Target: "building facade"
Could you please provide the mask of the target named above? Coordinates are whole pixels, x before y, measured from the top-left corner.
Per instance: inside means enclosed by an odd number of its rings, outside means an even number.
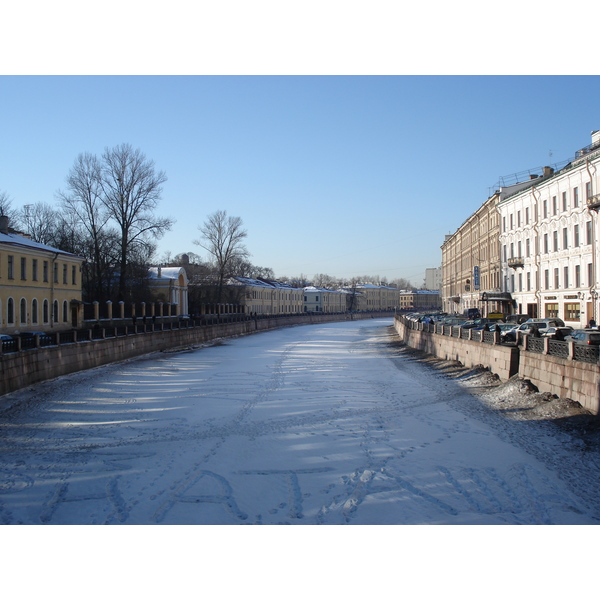
[[[404,311],[413,310],[417,311],[428,310],[437,311],[441,309],[442,307],[440,292],[436,290],[400,290],[398,293],[399,304],[398,302],[398,309]]]
[[[346,293],[340,290],[332,290],[324,288],[320,288],[313,286],[308,286],[304,288],[304,312],[314,312],[337,313],[346,311]]]
[[[500,239],[503,288],[513,296],[517,312],[540,318],[558,317],[575,328],[583,328],[592,319],[597,321],[599,316],[598,295],[599,280],[598,267],[598,211],[600,204],[598,192],[600,160],[600,131],[592,132],[592,144],[577,152],[574,159],[558,171],[546,169],[542,177],[533,179],[526,188],[503,199],[498,206],[501,223]]]
[[[158,301],[176,305],[176,315],[187,315],[189,310],[188,305],[188,280],[185,268],[181,267],[151,267],[148,276],[150,290],[154,298]]]
[[[81,267],[83,258],[56,248],[35,242],[9,228],[7,216],[0,216],[0,331],[10,335],[32,330],[39,331],[54,331],[81,327],[83,320],[82,285]]]

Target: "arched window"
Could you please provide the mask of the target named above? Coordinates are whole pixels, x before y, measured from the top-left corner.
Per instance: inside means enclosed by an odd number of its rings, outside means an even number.
[[[58,323],[59,321],[59,305],[58,300],[55,300],[53,304],[53,323]]]
[[[38,303],[37,299],[33,299],[32,301],[31,316],[31,320],[32,324],[37,324],[38,322]]]
[[[65,299],[63,302],[63,322],[68,322],[68,303]]]
[[[12,298],[9,298],[7,302],[7,324],[10,325],[14,325],[14,302]]]
[[[47,324],[49,321],[49,303],[47,299],[45,299],[43,303],[43,323]]]
[[[27,303],[25,298],[20,299],[20,324],[26,324],[27,322]]]

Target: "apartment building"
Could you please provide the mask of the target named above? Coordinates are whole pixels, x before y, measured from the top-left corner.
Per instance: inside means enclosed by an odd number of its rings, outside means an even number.
[[[346,292],[339,290],[333,290],[311,286],[304,287],[304,312],[311,312],[337,313],[346,311]]]
[[[234,277],[229,280],[228,285],[241,289],[240,302],[244,307],[246,314],[267,315],[275,315],[296,314],[304,312],[304,290],[300,288],[295,288],[288,284],[271,280]]]
[[[399,301],[398,306],[398,310],[414,310],[418,311],[423,310],[441,310],[442,304],[439,290],[400,290],[398,293],[398,297]]]
[[[493,312],[512,312],[512,298],[501,290],[501,272],[499,246],[499,217],[497,207],[505,191],[499,189],[483,203],[481,207],[462,224],[454,234],[447,235],[442,246],[442,277],[441,296],[442,308],[445,312],[462,314],[469,308],[478,308],[483,315]]]
[[[37,242],[9,228],[7,216],[0,216],[0,331],[10,335],[29,330],[44,331],[53,331],[80,327],[83,321],[83,314],[81,268],[83,258]]]
[[[546,167],[542,176],[530,180],[525,188],[503,198],[498,207],[501,226],[499,241],[501,249],[502,281],[503,289],[512,296],[517,312],[540,318],[558,317],[573,327],[583,327],[592,319],[598,321],[598,212],[600,208],[599,183],[600,151],[600,131],[594,131],[590,145],[577,151],[573,160],[556,172]]]

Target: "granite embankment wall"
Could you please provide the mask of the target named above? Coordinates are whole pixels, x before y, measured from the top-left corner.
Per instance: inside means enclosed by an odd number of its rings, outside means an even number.
[[[528,351],[518,347],[474,341],[411,328],[398,316],[394,321],[395,328],[402,340],[409,346],[445,360],[455,360],[470,368],[481,365],[487,368],[504,381],[515,375],[521,378],[530,380],[540,391],[554,394],[562,398],[567,398],[578,402],[593,414],[600,415],[600,366],[596,363],[573,360],[571,351],[569,359]]]
[[[0,396],[45,380],[155,352],[164,351],[206,343],[216,339],[250,334],[289,326],[340,321],[392,317],[392,313],[359,313],[350,315],[339,314],[305,315],[254,319],[210,325],[140,333],[90,340],[15,352],[0,355]]]

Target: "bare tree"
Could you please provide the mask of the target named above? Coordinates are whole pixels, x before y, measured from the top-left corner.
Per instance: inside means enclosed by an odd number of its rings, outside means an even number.
[[[89,153],[81,153],[77,158],[66,179],[67,187],[67,192],[58,191],[57,196],[61,202],[66,215],[70,215],[85,232],[88,239],[86,246],[86,253],[89,281],[93,287],[92,294],[99,301],[109,298],[110,279],[111,275],[110,263],[114,261],[114,252],[107,252],[107,240],[114,240],[114,235],[106,229],[110,216],[102,200],[103,191],[101,177],[101,165],[96,156]]]
[[[221,302],[223,297],[223,287],[226,278],[232,274],[232,270],[236,263],[249,257],[249,253],[242,241],[247,237],[247,232],[243,228],[243,223],[240,217],[227,216],[226,211],[219,210],[209,216],[205,223],[198,227],[203,237],[193,242],[209,252],[215,267],[217,278],[217,302]]]
[[[55,245],[56,239],[56,233],[59,227],[60,213],[47,203],[39,202],[22,209],[19,215],[19,220],[26,223],[27,232],[35,242],[47,245]]]
[[[154,162],[150,160],[138,149],[134,150],[129,144],[123,144],[111,149],[107,148],[102,156],[101,177],[100,181],[102,190],[101,201],[109,215],[116,223],[120,231],[119,284],[119,300],[125,300],[130,255],[146,255],[153,239],[158,239],[172,227],[173,219],[156,217],[153,211],[157,208],[162,192],[162,185],[167,179],[165,172],[155,172]]]
[[[18,227],[20,215],[18,210],[12,207],[12,200],[8,194],[4,191],[0,191],[0,215],[3,215],[9,217],[9,223],[14,227]]]

